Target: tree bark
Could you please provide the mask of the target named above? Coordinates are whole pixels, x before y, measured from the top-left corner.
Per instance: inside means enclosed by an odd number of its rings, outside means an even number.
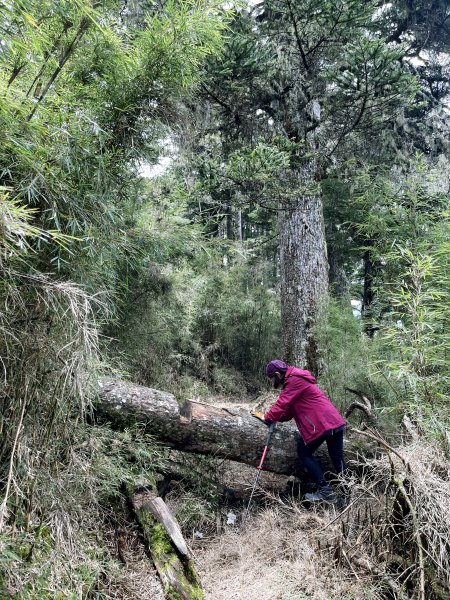
[[[375,318],[374,311],[374,304],[376,299],[375,286],[378,273],[378,269],[376,264],[372,257],[371,249],[367,249],[364,253],[363,259],[364,263],[364,279],[363,292],[362,307],[361,311],[364,322],[365,331],[369,337],[373,337],[374,333],[378,328]],[[366,245],[373,245],[372,241],[366,241]]]
[[[183,451],[211,455],[255,466],[259,464],[266,439],[268,429],[260,420],[243,411],[233,411],[188,400],[180,409],[174,395],[123,381],[105,379],[100,382],[99,401],[97,407],[98,412],[116,425],[125,427],[137,422],[145,424],[149,433],[168,446]],[[291,423],[278,424],[264,463],[264,470],[287,475],[296,475],[302,478],[305,474],[298,462],[296,450],[298,432]],[[321,447],[317,454],[325,470],[332,470],[326,449]],[[355,455],[350,446],[346,451],[347,458]]]
[[[235,229],[236,233],[235,237],[237,241],[242,242],[243,240],[243,236],[242,215],[242,210],[238,207],[235,212]]]
[[[330,293],[333,297],[341,299],[347,297],[349,292],[349,284],[342,261],[341,261],[337,251],[334,249],[332,244],[328,242],[327,247],[329,270],[328,280]]]
[[[301,168],[299,186],[305,192],[295,200],[285,200],[281,202],[279,219],[280,241],[281,302],[283,358],[286,362],[307,368],[317,374],[317,361],[314,341],[311,330],[321,301],[327,293],[328,275],[327,256],[322,201],[320,195],[314,191],[315,160],[311,160]]]

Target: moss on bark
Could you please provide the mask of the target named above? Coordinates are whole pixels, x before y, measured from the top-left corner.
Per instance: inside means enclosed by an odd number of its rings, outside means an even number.
[[[133,500],[134,509],[138,520],[142,528],[145,539],[148,544],[148,548],[163,584],[164,592],[168,600],[203,600],[203,591],[201,587],[201,582],[193,561],[189,558],[179,554],[163,524],[157,521],[149,509],[143,504],[138,504]]]

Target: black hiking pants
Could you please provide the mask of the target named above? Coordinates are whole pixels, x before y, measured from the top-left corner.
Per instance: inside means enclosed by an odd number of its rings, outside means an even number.
[[[320,487],[327,485],[327,483],[322,468],[312,454],[326,441],[329,456],[337,475],[344,473],[346,467],[343,452],[343,442],[344,428],[337,431],[332,429],[306,445],[301,436],[297,443],[297,454],[302,463],[313,478]]]

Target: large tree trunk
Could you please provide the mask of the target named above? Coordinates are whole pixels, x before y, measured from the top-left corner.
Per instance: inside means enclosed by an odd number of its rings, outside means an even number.
[[[349,282],[345,272],[342,258],[338,249],[334,245],[332,241],[327,242],[327,248],[329,271],[328,278],[330,294],[334,297],[340,299],[346,298],[349,293]],[[335,227],[331,224],[330,231]]]
[[[297,198],[282,201],[280,208],[279,226],[280,236],[281,304],[283,347],[283,358],[286,362],[307,368],[317,374],[316,348],[311,331],[321,301],[327,293],[328,273],[326,245],[322,201],[319,193],[313,189],[318,185],[314,180],[315,168],[315,160],[311,160],[301,168],[299,175],[299,187],[304,193]]]
[[[181,409],[173,395],[127,382],[105,379],[100,384],[100,395],[98,410],[117,425],[128,426],[133,423],[137,422],[146,424],[148,432],[168,446],[184,451],[211,455],[257,466],[260,460],[268,430],[266,425],[245,411],[236,412],[188,400]],[[264,469],[274,472],[288,475],[295,474],[301,477],[304,473],[298,463],[296,451],[297,431],[292,424],[278,424],[264,464]],[[325,469],[331,470],[325,448],[321,448],[317,454]],[[347,457],[354,453],[347,451]]]
[[[374,333],[378,328],[375,318],[374,311],[374,306],[376,298],[376,293],[375,288],[377,283],[378,269],[377,265],[372,256],[371,246],[375,245],[372,240],[366,240],[365,243],[368,247],[363,256],[364,270],[364,280],[362,306],[361,312],[364,322],[364,327],[366,332],[369,337],[373,337]]]

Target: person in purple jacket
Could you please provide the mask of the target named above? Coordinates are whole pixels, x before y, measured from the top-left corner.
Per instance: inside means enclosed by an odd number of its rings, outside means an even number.
[[[280,360],[273,360],[266,366],[266,375],[273,381],[275,389],[282,386],[282,392],[274,405],[263,416],[264,422],[268,424],[287,421],[294,419],[299,430],[301,436],[298,442],[297,451],[301,461],[318,485],[318,491],[314,493],[307,493],[304,498],[310,502],[319,501],[332,502],[336,501],[336,494],[325,478],[322,469],[313,454],[322,443],[326,442],[330,458],[337,474],[341,475],[345,469],[345,464],[343,452],[343,436],[346,422],[322,390],[318,386],[315,378],[309,371],[290,366]]]

